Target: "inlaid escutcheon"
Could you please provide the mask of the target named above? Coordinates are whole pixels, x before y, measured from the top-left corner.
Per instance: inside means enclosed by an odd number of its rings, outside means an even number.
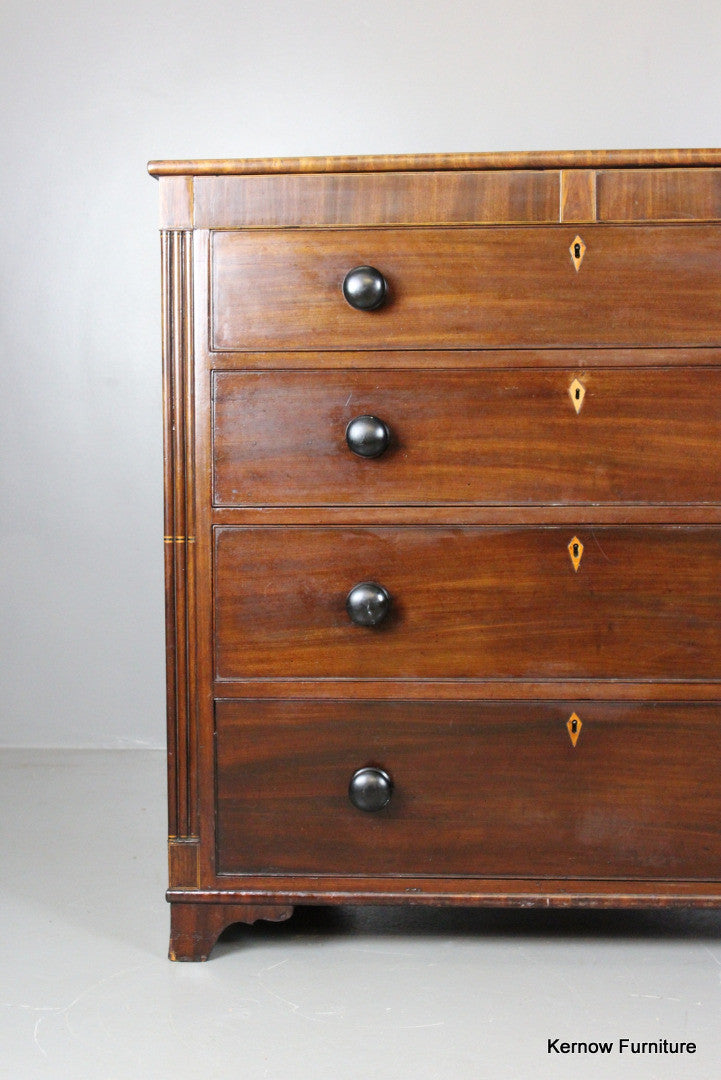
[[[570,556],[574,571],[578,572],[583,554],[584,546],[577,536],[574,536],[568,544],[568,551]]]
[[[576,235],[569,248],[572,262],[574,267],[577,272],[580,270],[586,250],[586,246],[580,235]]]
[[[574,747],[576,746],[579,738],[582,726],[582,722],[577,713],[573,712],[567,721],[566,725],[571,742]]]
[[[582,408],[586,392],[585,386],[578,378],[574,378],[568,389],[568,392],[576,413],[579,414]]]

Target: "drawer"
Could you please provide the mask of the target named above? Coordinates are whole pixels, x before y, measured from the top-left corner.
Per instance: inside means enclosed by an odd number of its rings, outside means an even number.
[[[568,527],[215,527],[215,664],[217,677],[508,678],[718,679],[721,648],[721,529],[700,526]],[[382,587],[390,597],[389,611],[378,626],[355,625],[345,607],[351,590],[367,581]],[[377,617],[384,605],[356,591],[356,618]],[[580,562],[574,570],[574,543]]]
[[[721,368],[609,368],[578,372],[562,369],[403,371],[342,370],[216,372],[213,384],[213,422],[214,501],[217,506],[264,505],[402,505],[432,503],[510,504],[697,503],[721,501]],[[349,421],[369,414],[380,419],[388,434],[388,446],[371,458],[351,451],[345,436]]]
[[[220,873],[388,875],[719,880],[721,876],[721,793],[718,782],[721,713],[719,704],[584,702],[403,702],[223,700],[216,703],[217,849]],[[370,767],[384,771],[394,786],[388,805],[375,811],[359,810],[349,800],[349,783],[358,770]],[[574,713],[582,725],[574,748],[566,724]]]
[[[721,344],[721,231],[717,225],[615,226],[563,226],[323,230],[318,229],[218,231],[211,234],[211,348],[216,350],[457,348],[585,346],[700,346]],[[340,287],[349,271],[364,264],[378,269],[387,283],[387,301],[376,311],[357,311],[344,300]],[[571,252],[578,230],[585,249],[577,271]]]

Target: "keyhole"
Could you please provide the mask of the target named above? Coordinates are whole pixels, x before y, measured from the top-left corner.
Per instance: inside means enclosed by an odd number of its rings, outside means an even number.
[[[574,719],[571,724],[571,730],[574,735],[577,731],[578,721]]]
[[[579,554],[579,547],[578,543],[574,543],[573,546],[573,554],[574,558],[578,558]]]
[[[575,398],[576,400],[580,400],[580,389],[578,386],[575,391]]]
[[[579,242],[574,243],[574,255],[577,260],[581,257],[581,246]]]

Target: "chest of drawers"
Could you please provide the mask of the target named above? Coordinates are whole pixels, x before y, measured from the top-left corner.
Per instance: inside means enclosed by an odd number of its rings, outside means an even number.
[[[165,415],[171,958],[204,960],[226,924],[289,917],[295,904],[710,905],[721,903],[721,587],[721,150],[150,163],[161,193]]]

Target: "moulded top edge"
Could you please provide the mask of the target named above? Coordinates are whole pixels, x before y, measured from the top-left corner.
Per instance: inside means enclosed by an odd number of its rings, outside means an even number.
[[[670,167],[704,167],[721,166],[721,148],[700,149],[665,149],[505,152],[453,154],[392,155],[241,159],[156,160],[148,162],[148,172],[154,176],[210,176],[293,173],[346,173],[350,172],[465,170]]]

